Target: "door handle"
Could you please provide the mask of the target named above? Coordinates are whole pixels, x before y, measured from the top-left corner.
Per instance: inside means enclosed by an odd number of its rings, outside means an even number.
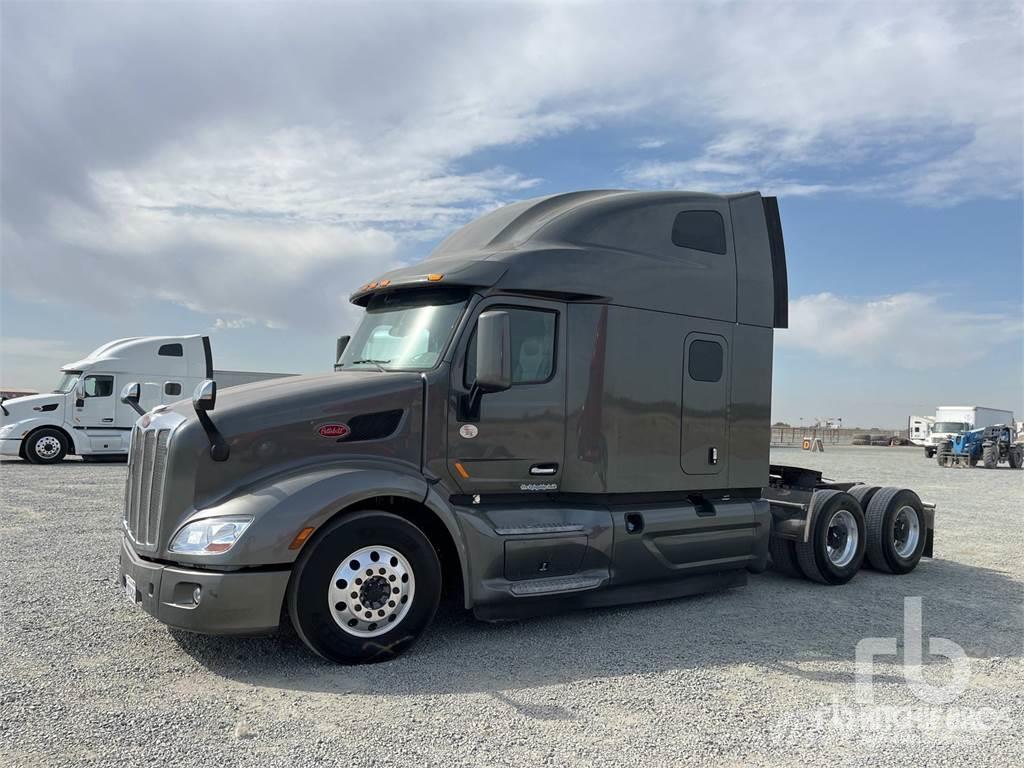
[[[531,475],[546,475],[548,476],[556,474],[558,470],[558,463],[546,463],[544,464],[536,464],[531,466],[529,471]]]
[[[112,418],[103,418],[102,421],[106,423],[112,422],[115,420]]]

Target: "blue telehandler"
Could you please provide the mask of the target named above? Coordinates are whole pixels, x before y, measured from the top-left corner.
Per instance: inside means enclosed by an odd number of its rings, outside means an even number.
[[[983,428],[961,432],[956,437],[941,444],[936,455],[937,463],[941,466],[965,465],[973,467],[980,463],[986,468],[995,468],[1001,463],[1008,463],[1011,468],[1018,469],[1024,466],[1024,445],[1017,442],[1014,428],[1006,425],[996,425]]]

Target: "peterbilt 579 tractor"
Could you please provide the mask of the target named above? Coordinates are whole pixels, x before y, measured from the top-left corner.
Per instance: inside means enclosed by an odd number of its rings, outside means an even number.
[[[682,192],[581,191],[519,202],[493,211],[452,234],[425,261],[386,274],[356,290],[350,301],[366,310],[352,337],[341,341],[335,373],[251,384],[218,393],[213,379],[199,384],[191,402],[157,406],[139,419],[132,435],[119,572],[128,598],[165,624],[202,633],[264,633],[289,619],[308,648],[329,659],[347,663],[387,659],[407,649],[431,622],[443,590],[455,591],[479,619],[498,620],[573,608],[664,599],[739,586],[768,567],[830,585],[845,584],[866,563],[886,573],[906,573],[932,552],[934,508],[908,489],[826,482],[819,472],[769,464],[773,332],[788,325],[786,262],[777,201],[756,193],[723,196]]]

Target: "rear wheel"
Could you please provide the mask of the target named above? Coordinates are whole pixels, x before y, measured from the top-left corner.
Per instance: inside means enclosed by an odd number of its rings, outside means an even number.
[[[936,452],[935,448],[927,447],[924,450],[926,459],[930,459],[933,458]]]
[[[879,486],[859,485],[850,489],[848,493],[855,498],[860,505],[862,510],[865,510],[871,499],[879,489]]]
[[[328,523],[318,536],[304,550],[295,567],[288,589],[289,616],[298,634],[310,649],[327,659],[343,663],[377,662],[395,657],[412,645],[430,622],[437,608],[441,589],[441,569],[435,550],[424,533],[407,520],[387,512],[363,511]]]
[[[803,575],[798,565],[794,541],[771,534],[769,542],[769,547],[773,569],[790,577],[799,578]]]
[[[865,548],[865,524],[863,510],[855,498],[848,493],[830,489],[814,492],[808,513],[813,518],[808,542],[796,542],[796,552],[800,569],[807,578],[820,583],[835,585],[844,584],[854,577],[862,564]]]
[[[37,464],[50,464],[62,461],[66,456],[68,449],[68,441],[65,435],[57,429],[45,428],[32,433],[27,439],[24,449],[26,458],[31,462]]]
[[[999,453],[997,445],[984,445],[982,452],[982,460],[985,468],[989,469],[996,468],[998,464],[998,459]]]
[[[916,567],[924,551],[927,535],[923,507],[916,493],[907,489],[888,487],[881,490],[873,497],[866,510],[867,540],[866,557],[874,568],[888,573],[903,574],[910,572]]]
[[[1011,447],[1008,455],[1008,459],[1010,467],[1016,469],[1020,469],[1024,464],[1024,446],[1018,446],[1020,445]]]

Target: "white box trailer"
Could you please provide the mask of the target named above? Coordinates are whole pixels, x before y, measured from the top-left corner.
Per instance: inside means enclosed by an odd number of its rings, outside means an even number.
[[[932,459],[938,445],[964,431],[998,425],[1011,425],[1015,424],[1013,411],[977,406],[941,406],[936,409],[935,419],[925,444],[925,456]]]
[[[127,458],[131,431],[139,415],[134,409],[120,400],[121,389],[128,383],[139,383],[141,395],[139,405],[144,410],[190,397],[195,387],[206,378],[217,380],[220,389],[293,374],[214,370],[209,336],[197,335],[179,336],[137,337],[114,340],[99,347],[85,358],[63,366],[57,388],[49,393],[0,400],[0,455],[21,457],[35,463],[56,463],[69,454],[76,454],[86,459]]]

